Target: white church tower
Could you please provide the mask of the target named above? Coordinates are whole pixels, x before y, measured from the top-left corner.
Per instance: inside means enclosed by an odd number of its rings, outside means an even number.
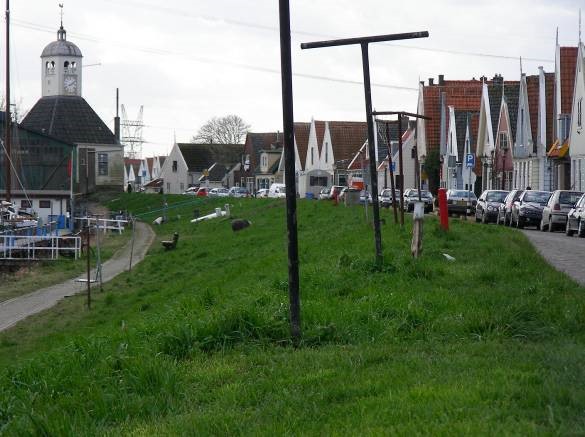
[[[42,96],[81,96],[82,88],[82,54],[80,50],[74,43],[67,41],[66,36],[66,32],[61,19],[61,26],[57,33],[57,40],[52,42],[46,46],[41,55],[42,65]]]

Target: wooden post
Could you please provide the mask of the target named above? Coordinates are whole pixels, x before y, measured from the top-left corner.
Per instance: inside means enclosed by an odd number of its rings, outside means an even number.
[[[421,255],[422,251],[423,228],[424,210],[424,203],[418,201],[415,205],[413,215],[413,233],[411,245],[411,252],[413,257],[417,258]]]

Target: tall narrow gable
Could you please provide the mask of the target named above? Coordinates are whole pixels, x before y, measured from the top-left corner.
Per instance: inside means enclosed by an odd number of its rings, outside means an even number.
[[[489,156],[494,149],[495,145],[494,140],[491,111],[488,87],[486,83],[483,84],[480,111],[480,117],[479,122],[476,155],[480,157],[483,156]]]

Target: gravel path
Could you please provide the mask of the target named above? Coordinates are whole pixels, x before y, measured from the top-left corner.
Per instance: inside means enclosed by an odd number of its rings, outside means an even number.
[[[0,331],[6,330],[25,318],[54,306],[63,298],[74,295],[86,290],[86,283],[78,282],[74,279],[52,286],[38,290],[29,294],[11,299],[0,304]],[[103,282],[107,282],[122,272],[128,269],[131,246],[131,241],[101,266]],[[136,222],[136,229],[133,256],[133,266],[141,261],[145,256],[155,237],[154,233],[150,226],[144,223]],[[95,273],[92,269],[91,277],[95,279]],[[87,274],[83,274],[80,279],[85,279]]]
[[[543,257],[553,266],[558,270],[567,274],[580,284],[585,286],[585,240],[577,237],[568,237],[561,233],[554,233],[525,230],[523,232]]]

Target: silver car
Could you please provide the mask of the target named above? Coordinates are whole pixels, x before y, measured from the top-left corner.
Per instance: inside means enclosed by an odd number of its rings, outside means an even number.
[[[565,230],[567,236],[572,236],[576,232],[580,238],[585,238],[585,193],[569,212],[567,217],[566,232]]]
[[[575,191],[561,190],[555,190],[552,194],[546,206],[544,207],[540,224],[540,230],[552,232],[557,229],[565,231],[567,222],[567,216],[569,212],[581,197],[584,193]]]

